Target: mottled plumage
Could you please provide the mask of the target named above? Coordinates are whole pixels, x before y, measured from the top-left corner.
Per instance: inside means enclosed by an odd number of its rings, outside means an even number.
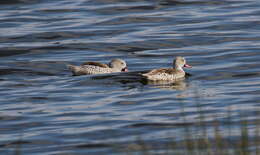
[[[190,68],[192,67],[186,64],[186,60],[182,57],[176,57],[176,58],[173,62],[174,68],[168,68],[154,69],[147,73],[141,75],[147,78],[145,79],[156,81],[161,80],[165,80],[174,81],[185,77],[185,73],[183,69],[181,68],[186,67]]]
[[[97,62],[86,62],[82,64],[81,65],[81,66],[88,65],[98,66],[104,68],[108,68],[110,67],[106,64],[104,64]]]
[[[97,62],[86,62],[79,66],[71,65],[67,65],[68,68],[72,71],[73,75],[81,75],[98,74],[110,73],[117,72],[126,72],[127,70],[127,66],[125,61],[120,59],[113,59],[108,65]]]

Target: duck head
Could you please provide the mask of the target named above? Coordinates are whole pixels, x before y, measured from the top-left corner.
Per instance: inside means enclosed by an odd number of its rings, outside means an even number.
[[[188,65],[186,62],[185,58],[180,56],[176,57],[176,58],[173,62],[174,68],[177,70],[181,70],[182,72],[183,68],[182,70],[183,66],[185,68],[192,68],[192,66]]]
[[[128,70],[127,66],[125,61],[121,59],[112,59],[109,64],[109,67],[117,70],[123,72],[127,72]]]

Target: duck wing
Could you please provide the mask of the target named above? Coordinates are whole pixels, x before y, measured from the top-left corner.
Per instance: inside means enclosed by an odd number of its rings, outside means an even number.
[[[171,68],[163,68],[159,69],[154,69],[147,73],[141,75],[148,76],[156,75],[163,74],[176,74],[177,72],[175,69]]]
[[[109,68],[109,66],[108,65],[97,62],[86,62],[82,64],[81,65],[81,66],[88,65],[96,66],[104,68]]]

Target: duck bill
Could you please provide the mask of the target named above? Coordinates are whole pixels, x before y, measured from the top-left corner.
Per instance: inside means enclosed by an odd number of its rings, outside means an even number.
[[[123,72],[128,72],[128,68],[126,67],[121,70]]]
[[[184,67],[187,68],[191,68],[193,67],[187,64],[185,64]]]

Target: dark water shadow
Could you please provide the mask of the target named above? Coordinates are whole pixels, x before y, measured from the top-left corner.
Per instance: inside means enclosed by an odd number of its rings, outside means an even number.
[[[0,5],[9,5],[22,4],[35,3],[39,0],[2,0],[1,2],[0,0]]]
[[[28,75],[35,75],[48,76],[52,76],[57,75],[52,73],[40,71],[36,71],[28,69],[20,69],[12,68],[8,68],[6,69],[0,69],[0,76],[14,74],[23,75],[27,74]]]
[[[229,3],[229,2],[225,0],[213,1],[207,0],[209,1],[196,1],[192,0],[188,1],[180,0],[159,0],[158,4],[159,3],[161,5],[168,5],[172,6],[177,5],[219,5],[227,3]]]
[[[111,145],[106,143],[94,143],[96,144],[92,143],[88,143],[90,144],[80,144],[73,147],[84,149],[83,148],[85,149],[86,148],[100,148],[111,147]]]
[[[0,49],[0,57],[4,57],[16,55],[24,54],[32,52],[33,51],[29,48],[15,48],[9,47],[11,48],[6,49],[8,48]]]

